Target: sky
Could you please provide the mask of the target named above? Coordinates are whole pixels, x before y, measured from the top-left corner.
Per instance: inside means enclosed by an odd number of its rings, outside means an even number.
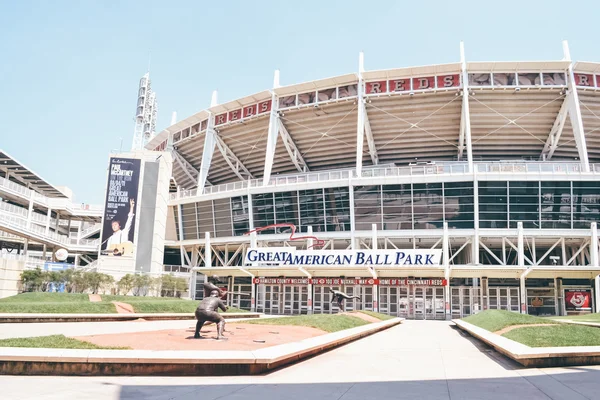
[[[279,69],[281,86],[357,72],[359,51],[365,52],[365,70],[371,70],[458,62],[460,41],[464,41],[467,61],[512,61],[559,60],[563,58],[562,41],[568,39],[572,60],[599,62],[597,30],[591,22],[600,15],[600,1],[579,1],[576,6],[563,1],[377,1],[332,0],[264,1],[130,0],[126,1],[0,0],[0,147],[55,186],[69,186],[76,202],[103,204],[110,150],[129,150],[133,139],[134,117],[139,80],[149,68],[153,87],[158,99],[158,132],[169,126],[173,110],[181,120],[209,106],[213,89],[218,91],[219,102],[225,102],[272,88],[274,70]]]

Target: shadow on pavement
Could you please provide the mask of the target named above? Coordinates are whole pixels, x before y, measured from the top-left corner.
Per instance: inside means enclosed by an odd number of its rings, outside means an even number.
[[[274,399],[299,400],[335,399],[342,400],[392,399],[396,400],[413,399],[464,399],[515,400],[560,399],[579,400],[600,398],[600,370],[591,370],[554,373],[550,370],[535,370],[537,375],[522,374],[518,377],[441,380],[401,381],[402,377],[398,377],[398,381],[382,382],[346,382],[290,384],[240,384],[190,385],[122,386],[119,400],[141,399],[156,400],[168,399],[179,400],[192,399],[211,400],[215,399],[232,400]],[[231,377],[233,382],[237,377]]]

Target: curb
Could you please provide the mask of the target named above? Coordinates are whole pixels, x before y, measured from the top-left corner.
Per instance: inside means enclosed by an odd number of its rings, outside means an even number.
[[[236,375],[254,375],[263,373],[324,352],[400,324],[405,319],[395,318],[393,319],[315,337],[292,343],[251,351],[186,351],[112,350],[47,349],[25,348],[0,348],[0,375],[50,375],[105,376],[131,375],[146,376],[213,376]]]
[[[195,319],[194,313],[142,313],[112,314],[16,314],[2,313],[0,316],[0,323],[42,323],[65,322],[93,322],[116,321],[130,321],[138,319],[143,319],[148,321],[167,320],[191,320]],[[226,319],[249,318],[259,318],[261,314],[249,312],[247,313],[220,313]]]
[[[526,367],[552,367],[571,366],[594,365],[600,364],[600,346],[579,346],[557,347],[532,347],[522,344],[460,320],[451,320],[460,329],[468,333],[472,336],[494,348],[498,352]]]

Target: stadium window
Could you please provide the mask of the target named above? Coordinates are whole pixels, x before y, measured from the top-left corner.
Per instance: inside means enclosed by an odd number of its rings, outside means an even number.
[[[592,222],[598,222],[600,219],[600,183],[593,181],[582,181],[578,182],[573,182],[573,214],[574,224],[573,228],[580,229],[589,229]]]
[[[541,227],[547,229],[571,229],[572,200],[571,191],[571,182],[552,182],[541,182],[541,191],[540,195],[541,211]]]
[[[507,228],[508,209],[507,194],[507,182],[485,181],[479,181],[478,186],[479,210],[480,228]]]

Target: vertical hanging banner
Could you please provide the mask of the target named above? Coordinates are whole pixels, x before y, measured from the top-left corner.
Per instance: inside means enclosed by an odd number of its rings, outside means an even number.
[[[136,219],[135,212],[138,193],[141,160],[126,158],[111,158],[110,160],[106,199],[103,217],[101,255],[132,257],[134,253],[134,235]]]

